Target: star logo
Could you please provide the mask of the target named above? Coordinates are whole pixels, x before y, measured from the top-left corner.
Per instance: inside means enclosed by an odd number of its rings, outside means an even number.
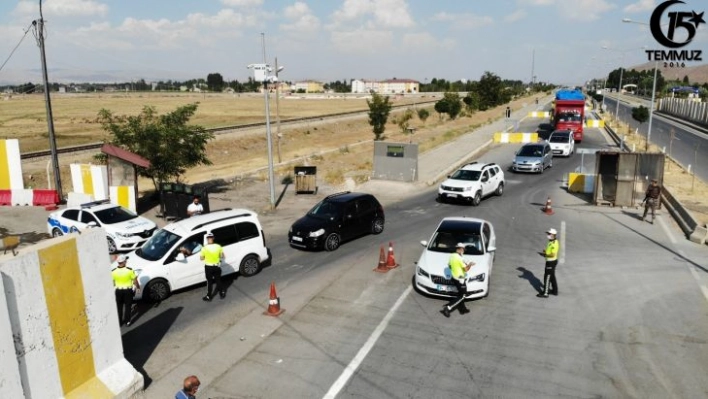
[[[698,26],[702,23],[704,24],[706,23],[704,19],[703,18],[704,12],[698,13],[694,11],[692,11],[692,17],[687,20],[693,22],[697,30]]]

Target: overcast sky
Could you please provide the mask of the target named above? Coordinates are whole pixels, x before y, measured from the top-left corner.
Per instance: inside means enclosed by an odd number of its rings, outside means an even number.
[[[246,80],[249,75],[248,64],[262,62],[261,33],[265,33],[267,58],[270,64],[277,55],[279,64],[286,66],[280,78],[293,81],[307,79],[326,81],[356,78],[378,79],[409,78],[424,82],[436,77],[451,80],[478,79],[486,69],[508,79],[531,80],[534,48],[536,80],[565,84],[578,84],[590,78],[600,76],[620,65],[623,52],[603,50],[602,46],[624,51],[624,66],[647,62],[641,46],[658,47],[646,26],[621,22],[624,17],[648,23],[657,0],[321,0],[286,1],[278,0],[43,0],[43,8],[48,34],[46,42],[50,81],[95,81],[203,78],[210,72],[219,72],[227,79]],[[33,20],[39,17],[39,0],[0,0],[0,64],[5,61]],[[41,81],[39,51],[31,31],[0,73],[0,82]],[[707,28],[704,23],[690,46],[708,50]],[[686,0],[680,11],[708,9],[706,0]]]

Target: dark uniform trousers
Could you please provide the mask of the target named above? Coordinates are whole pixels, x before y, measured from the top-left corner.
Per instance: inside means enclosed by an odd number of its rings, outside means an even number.
[[[544,276],[544,289],[543,293],[546,295],[550,294],[557,295],[558,293],[558,288],[555,273],[556,267],[558,263],[558,260],[551,261],[546,261]]]
[[[118,310],[119,321],[122,323],[127,323],[131,321],[131,316],[133,296],[133,290],[129,288],[125,289],[115,289],[115,294]]]
[[[220,266],[213,266],[205,265],[205,274],[207,281],[207,295],[211,297],[217,293],[223,292],[221,277],[222,271]],[[212,291],[214,284],[216,287],[216,291]]]
[[[467,292],[466,279],[461,280],[461,281],[455,278],[451,278],[453,283],[457,289],[457,296],[451,300],[449,304],[447,305],[450,311],[454,309],[458,306],[460,306],[460,312],[466,312],[467,308],[465,304],[465,297]]]

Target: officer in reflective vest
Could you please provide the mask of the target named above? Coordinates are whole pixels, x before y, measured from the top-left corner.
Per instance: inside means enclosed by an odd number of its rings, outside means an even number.
[[[551,227],[547,232],[548,243],[545,249],[542,254],[543,254],[546,260],[544,276],[544,282],[543,291],[536,296],[546,299],[550,295],[558,295],[558,288],[555,274],[555,270],[558,263],[558,257],[560,246],[557,237],[557,230]]]
[[[135,271],[131,268],[126,266],[128,257],[125,255],[120,255],[117,259],[118,265],[111,273],[115,289],[115,295],[118,309],[119,321],[120,325],[131,326],[131,318],[132,304],[134,293],[133,289],[139,289],[140,287]]]
[[[214,234],[210,232],[206,236],[208,243],[202,248],[200,257],[205,263],[205,274],[207,282],[207,294],[203,298],[204,301],[211,301],[214,295],[218,292],[221,299],[225,299],[225,292],[222,285],[221,278],[221,263],[224,258],[223,248],[214,242]],[[212,288],[215,284],[216,288],[216,291],[212,292]]]
[[[457,289],[457,295],[450,303],[444,306],[441,312],[444,316],[449,318],[451,312],[455,307],[460,306],[459,310],[461,314],[465,314],[469,312],[464,302],[467,291],[466,279],[467,273],[475,263],[472,261],[465,263],[463,257],[466,244],[462,243],[458,243],[456,246],[456,251],[450,256],[448,265],[450,269],[453,283]]]

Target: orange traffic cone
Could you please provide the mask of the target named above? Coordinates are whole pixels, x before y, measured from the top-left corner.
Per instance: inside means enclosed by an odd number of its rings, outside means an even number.
[[[262,314],[272,316],[278,316],[286,310],[280,308],[280,302],[279,298],[276,293],[275,283],[272,281],[270,288],[270,294],[269,305],[267,311]]]
[[[393,246],[392,242],[389,242],[388,257],[387,255],[386,267],[390,269],[397,267],[398,266],[400,266],[396,263],[394,253]]]
[[[380,250],[380,254],[378,264],[374,271],[383,273],[388,272],[389,268],[386,265],[386,258],[383,245],[381,245]]]
[[[554,211],[552,209],[552,202],[550,196],[549,196],[546,202],[544,209],[545,214],[549,215],[553,215],[554,213]]]

